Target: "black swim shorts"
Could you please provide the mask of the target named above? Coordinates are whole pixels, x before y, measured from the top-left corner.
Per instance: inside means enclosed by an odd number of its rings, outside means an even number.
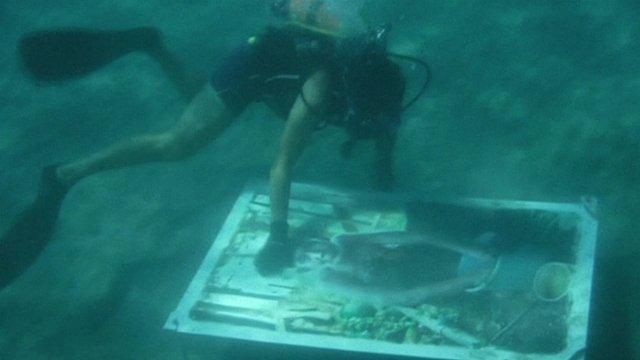
[[[211,84],[228,107],[236,114],[241,113],[250,103],[264,101],[279,115],[285,117],[295,101],[306,78],[315,70],[321,67],[330,68],[324,52],[318,52],[318,56],[302,56],[299,50],[300,44],[299,34],[283,29],[269,28],[264,34],[251,38],[228,56],[223,59],[211,77]],[[331,106],[337,110],[339,106]]]

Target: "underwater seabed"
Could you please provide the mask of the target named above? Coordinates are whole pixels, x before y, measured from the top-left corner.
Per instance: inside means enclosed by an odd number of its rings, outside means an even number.
[[[270,213],[267,193],[263,186],[247,188],[239,198],[176,310],[169,316],[164,329],[180,333],[345,351],[444,359],[568,359],[581,352],[586,345],[597,223],[583,204],[562,204],[493,200],[456,200],[436,201],[408,195],[357,194],[309,185],[295,184],[292,189],[290,212],[291,236],[301,244],[294,267],[275,278],[262,278],[254,269],[253,258],[268,236]]]

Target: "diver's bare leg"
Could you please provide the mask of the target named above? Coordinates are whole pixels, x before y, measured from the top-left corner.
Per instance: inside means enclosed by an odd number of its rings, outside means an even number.
[[[209,84],[207,84],[204,89],[196,95],[182,115],[180,121],[170,130],[164,133],[138,136],[114,145],[83,159],[58,167],[56,174],[60,180],[68,184],[72,184],[85,177],[102,171],[121,168],[151,162],[180,160],[194,154],[221,134],[228,126],[234,117]]]

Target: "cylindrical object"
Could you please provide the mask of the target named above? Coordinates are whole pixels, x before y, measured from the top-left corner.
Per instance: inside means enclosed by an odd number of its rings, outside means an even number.
[[[533,287],[533,292],[539,300],[546,302],[553,302],[562,299],[567,293],[573,272],[572,266],[569,264],[557,262],[551,262],[545,264],[538,269],[534,278]]]
[[[532,246],[522,246],[521,248],[513,252],[500,255],[496,262],[481,261],[464,257],[461,261],[459,269],[459,275],[463,275],[463,269],[467,274],[471,271],[488,271],[487,266],[493,266],[489,276],[477,286],[469,291],[476,291],[485,289],[495,291],[522,291],[527,292],[532,290],[535,276],[538,269],[548,261],[548,255],[541,252]]]

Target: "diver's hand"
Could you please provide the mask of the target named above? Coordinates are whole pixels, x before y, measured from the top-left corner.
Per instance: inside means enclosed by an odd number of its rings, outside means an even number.
[[[256,256],[254,263],[259,274],[263,276],[270,276],[279,274],[283,269],[294,265],[295,246],[288,236],[288,225],[286,221],[278,221],[272,223],[268,240],[264,246]]]

